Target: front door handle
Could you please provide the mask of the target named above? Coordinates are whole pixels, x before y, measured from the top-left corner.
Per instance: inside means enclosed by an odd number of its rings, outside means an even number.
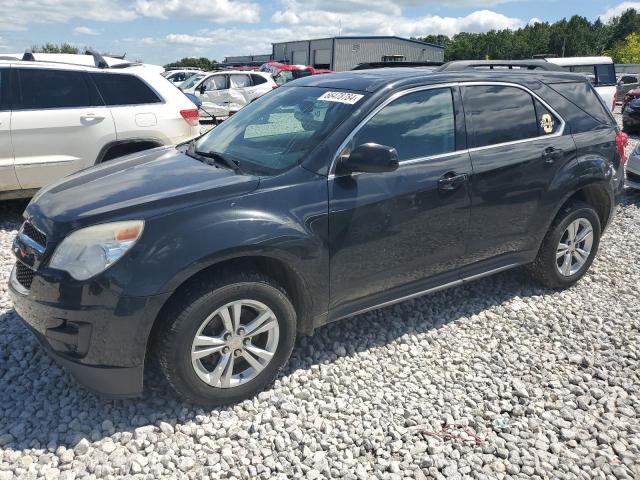
[[[81,119],[86,120],[101,120],[105,118],[105,116],[103,115],[98,115],[94,113],[88,113],[81,115]]]
[[[553,164],[557,160],[561,158],[563,154],[563,150],[558,148],[552,147],[548,147],[543,151],[542,158],[546,164]]]
[[[438,189],[442,191],[451,191],[455,190],[468,181],[468,174],[459,174],[455,172],[446,172],[438,181]]]

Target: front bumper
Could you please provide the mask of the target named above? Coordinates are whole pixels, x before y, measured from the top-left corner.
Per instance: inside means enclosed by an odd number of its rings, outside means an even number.
[[[144,363],[148,339],[153,323],[169,294],[147,297],[119,297],[108,290],[96,291],[96,285],[87,284],[85,293],[75,290],[71,293],[63,282],[55,283],[36,275],[31,289],[24,288],[16,278],[15,266],[10,276],[9,290],[16,312],[55,361],[70,371],[78,381],[90,390],[105,396],[116,398],[136,396],[142,394]],[[51,301],[51,290],[58,291],[57,301]],[[38,290],[46,291],[48,295],[38,295]],[[83,301],[92,294],[96,294],[88,301]]]

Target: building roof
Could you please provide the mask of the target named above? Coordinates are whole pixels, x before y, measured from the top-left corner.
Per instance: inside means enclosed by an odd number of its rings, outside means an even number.
[[[410,39],[397,36],[337,36],[335,37],[329,37],[313,39],[301,40],[293,40],[289,41],[279,42],[272,43],[272,45],[278,45],[290,43],[301,42],[307,42],[323,40],[346,39],[358,40],[373,39],[394,39],[403,41],[410,42],[433,47],[437,48],[444,49],[445,47],[441,45],[425,42],[415,39]]]

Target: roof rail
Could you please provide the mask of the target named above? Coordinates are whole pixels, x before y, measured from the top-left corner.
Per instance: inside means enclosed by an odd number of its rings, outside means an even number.
[[[24,61],[35,61],[35,58],[31,50],[30,49],[26,49],[24,53],[22,59]]]
[[[86,55],[92,55],[94,60],[94,63],[96,67],[102,69],[109,68],[109,64],[106,61],[102,55],[88,48],[85,52]]]
[[[367,69],[386,68],[413,67],[438,67],[444,64],[442,62],[430,61],[425,61],[421,62],[415,61],[406,61],[401,62],[371,62],[361,63],[352,68],[352,70],[362,70]]]
[[[557,71],[565,71],[562,67],[544,60],[535,60],[487,60],[455,61],[449,62],[439,67],[436,71],[440,72],[449,71],[459,71],[479,69],[501,69],[534,70]]]

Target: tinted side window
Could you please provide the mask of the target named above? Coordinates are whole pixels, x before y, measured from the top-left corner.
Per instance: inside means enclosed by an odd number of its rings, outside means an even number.
[[[597,85],[615,85],[616,81],[615,69],[613,64],[603,64],[599,65],[595,65],[595,70]]]
[[[585,82],[571,82],[567,83],[549,84],[549,86],[565,98],[595,119],[602,123],[608,124],[613,122],[612,118],[591,86],[591,85]]]
[[[73,108],[96,105],[96,99],[89,87],[85,73],[81,71],[72,71],[30,68],[26,69],[17,69],[18,86],[17,91],[19,97],[13,109]]]
[[[252,74],[251,76],[253,83],[253,85],[258,85],[266,83],[267,81],[265,78],[259,75]]]
[[[141,80],[135,76],[124,74],[98,73],[93,73],[91,76],[95,82],[106,104],[110,106],[131,105],[159,103],[162,101],[156,93]]]
[[[470,147],[479,147],[532,138],[538,136],[538,124],[532,96],[524,90],[514,87],[493,85],[485,86],[471,86],[463,88],[463,100],[467,121],[469,126],[468,132]]]
[[[421,91],[405,95],[387,105],[368,121],[354,136],[353,148],[365,143],[375,143],[395,148],[401,161],[406,160],[451,152],[455,150],[455,121],[452,94],[450,88],[441,88]]]

